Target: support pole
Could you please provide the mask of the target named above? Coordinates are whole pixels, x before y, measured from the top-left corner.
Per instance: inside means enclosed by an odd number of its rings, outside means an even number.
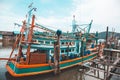
[[[32,22],[28,36],[28,45],[27,52],[27,56],[26,63],[29,64],[30,60],[30,50],[31,44],[30,43],[32,42],[32,38],[34,25],[35,20],[35,16],[34,14],[32,18]]]
[[[97,72],[97,76],[99,79],[99,69]],[[98,64],[97,63],[97,68],[99,68]]]
[[[20,58],[23,57],[22,48],[21,44],[22,44],[23,39],[24,41],[24,34],[26,23],[25,19],[23,22],[23,25],[21,29],[20,34],[21,35],[20,38],[19,45],[19,49],[18,53],[17,60],[20,61]]]
[[[57,35],[57,42],[55,42],[54,47],[54,63],[55,69],[54,70],[55,74],[59,74],[60,72],[60,67],[59,63],[60,59],[60,37],[62,33],[63,32],[59,30],[58,29],[56,33]]]
[[[106,75],[105,74],[106,68],[105,70],[105,65],[103,65],[104,67],[104,80]]]
[[[108,27],[107,25],[106,36],[106,40],[105,45],[107,48],[108,38]]]

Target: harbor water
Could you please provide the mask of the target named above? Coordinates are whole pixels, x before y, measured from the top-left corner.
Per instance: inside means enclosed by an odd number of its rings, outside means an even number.
[[[78,66],[74,67],[61,71],[59,75],[54,75],[54,73],[43,74],[41,75],[42,74],[38,75],[24,77],[20,77],[16,78],[11,76],[7,71],[5,66],[7,61],[3,60],[0,60],[0,80],[80,80],[80,75],[81,75],[79,71],[79,67]],[[10,45],[6,44],[8,45],[5,45],[0,42],[0,58],[8,58],[12,49],[11,43]],[[98,80],[100,79],[96,79],[92,77],[86,76],[88,75],[84,75],[84,80]],[[120,80],[120,77],[114,77],[112,78],[110,79],[112,80]],[[17,53],[16,49],[14,52],[15,53]]]

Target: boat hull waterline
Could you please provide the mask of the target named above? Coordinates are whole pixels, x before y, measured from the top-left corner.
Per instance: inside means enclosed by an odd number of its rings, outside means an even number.
[[[17,77],[28,76],[32,75],[41,74],[52,72],[54,71],[54,68],[53,70],[49,64],[34,64],[28,65],[20,64],[14,61],[11,61],[10,63],[6,65],[6,67],[8,71],[12,76]],[[91,54],[86,56],[73,59],[69,60],[61,61],[60,64],[60,70],[67,69],[67,68],[82,64],[82,63],[93,59],[96,58],[97,54],[98,53],[91,53]]]

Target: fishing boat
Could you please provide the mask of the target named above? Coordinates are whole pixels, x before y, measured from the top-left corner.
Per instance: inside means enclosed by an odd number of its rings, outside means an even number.
[[[92,24],[92,20],[87,26],[87,30],[80,28],[79,25],[77,25],[75,18],[75,16],[73,16],[72,27],[72,32],[68,33],[63,32],[60,30],[55,31],[38,24],[35,24],[35,16],[33,13],[34,10],[36,10],[36,8],[30,7],[28,14],[27,22],[25,19],[23,22],[20,32],[17,36],[11,52],[10,55],[8,62],[7,61],[6,67],[8,71],[12,76],[17,77],[27,76],[46,73],[53,72],[56,74],[60,73],[60,71],[74,66],[79,65],[85,62],[93,59],[96,58],[97,54],[97,47],[98,33],[97,33],[94,35],[89,33]],[[47,32],[40,32],[34,31],[34,28],[39,28],[44,30]],[[16,48],[18,49],[18,53],[17,53],[13,55],[13,53]],[[78,30],[81,29],[80,31]]]

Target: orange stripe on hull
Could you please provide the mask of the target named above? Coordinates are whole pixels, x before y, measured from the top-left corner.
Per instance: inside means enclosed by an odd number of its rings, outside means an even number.
[[[32,64],[28,65],[24,64],[15,63],[15,61],[12,61],[13,64],[16,65],[17,68],[31,68],[40,67],[49,66],[48,62],[47,64]],[[60,64],[64,64],[65,63],[70,62],[81,59],[83,58],[81,56],[80,58],[76,58],[71,60],[61,61]],[[97,54],[95,53],[93,54],[91,54],[83,57],[84,58],[85,58],[92,55]]]
[[[16,67],[19,68],[32,68],[45,66],[49,66],[49,64],[29,64],[31,65],[23,64],[15,63],[15,61],[12,61],[12,63],[16,64]]]
[[[51,72],[55,71],[53,69],[45,71],[39,72],[34,72],[28,73],[18,74],[14,73],[14,72],[7,64],[6,67],[8,71],[12,76],[17,77],[27,76],[39,74],[43,74]],[[73,67],[79,65],[83,64],[81,63],[83,62],[79,62],[79,63],[68,66],[67,66],[59,69],[63,70],[67,68]],[[96,58],[96,56],[94,57],[89,60],[84,61],[84,62],[89,61],[95,58]],[[30,66],[30,65],[29,64],[29,66]],[[42,66],[43,66],[43,65],[42,64]]]
[[[20,77],[33,75],[42,74],[48,73],[53,71],[54,70],[50,70],[39,72],[34,72],[28,73],[18,74],[14,73],[14,72],[7,64],[6,67],[8,71],[12,76],[16,77]]]

